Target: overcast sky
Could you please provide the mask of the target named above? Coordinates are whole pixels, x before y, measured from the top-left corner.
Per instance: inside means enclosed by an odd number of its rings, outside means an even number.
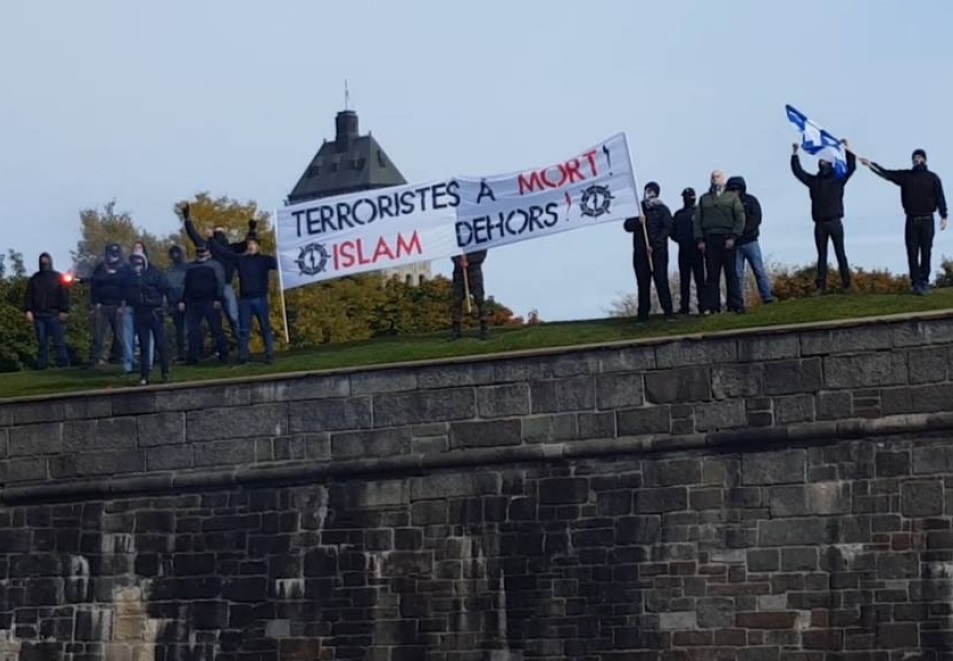
[[[783,112],[789,102],[886,167],[907,167],[912,149],[923,146],[953,195],[949,30],[953,8],[949,1],[803,0],[795,5],[761,0],[700,1],[492,0],[464,4],[432,1],[346,2],[218,0],[135,3],[117,0],[55,0],[0,4],[0,180],[4,230],[0,248],[21,250],[32,267],[40,250],[49,250],[62,268],[78,238],[79,210],[115,200],[142,226],[158,234],[174,230],[173,201],[203,191],[249,201],[272,210],[282,203],[324,138],[333,138],[335,113],[343,107],[343,81],[347,77],[362,133],[371,130],[411,183],[449,176],[504,173],[554,162],[622,130],[627,134],[639,185],[655,179],[674,212],[683,186],[704,189],[713,167],[744,176],[764,207],[762,248],[770,260],[802,265],[815,257],[807,192],[789,173],[790,144],[796,137]],[[614,224],[521,243],[493,251],[484,266],[488,290],[521,315],[536,307],[544,320],[600,317],[619,292],[634,290],[629,237]],[[905,270],[899,190],[862,168],[846,189],[848,256],[859,265]],[[937,235],[934,255],[953,255],[952,232]],[[449,273],[449,260],[434,265],[436,272]],[[803,157],[805,168],[815,170],[815,159]]]

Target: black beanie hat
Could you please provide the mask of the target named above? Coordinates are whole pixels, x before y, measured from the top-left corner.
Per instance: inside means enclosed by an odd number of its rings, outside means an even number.
[[[911,158],[916,158],[914,157],[921,156],[925,161],[927,158],[926,152],[922,148],[918,148],[913,151]]]
[[[645,190],[652,190],[656,196],[660,196],[660,186],[655,182],[653,181],[646,184]]]

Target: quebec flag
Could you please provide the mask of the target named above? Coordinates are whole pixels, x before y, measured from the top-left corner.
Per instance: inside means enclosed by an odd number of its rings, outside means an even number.
[[[843,146],[839,140],[813,122],[805,115],[790,105],[786,105],[786,111],[789,121],[798,129],[802,137],[802,148],[808,153],[833,163],[835,176],[840,179],[846,175],[847,169],[846,154]]]

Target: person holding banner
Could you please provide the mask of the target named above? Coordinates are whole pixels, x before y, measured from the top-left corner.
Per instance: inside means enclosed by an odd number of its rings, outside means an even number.
[[[633,234],[633,267],[636,275],[638,295],[637,312],[637,320],[642,323],[648,320],[651,304],[651,287],[653,280],[665,319],[669,321],[674,320],[672,298],[668,278],[668,241],[672,232],[673,220],[670,210],[659,198],[660,188],[656,182],[650,182],[645,186],[642,204],[643,217],[628,218],[623,224],[624,230]]]
[[[900,187],[902,205],[906,215],[905,239],[910,277],[913,293],[923,296],[928,293],[931,270],[931,255],[935,232],[934,212],[939,211],[941,232],[946,229],[948,221],[948,211],[942,184],[939,176],[928,170],[926,154],[923,149],[916,149],[912,155],[913,168],[906,170],[888,170],[865,158],[860,161],[874,173]]]
[[[811,201],[811,212],[814,223],[814,235],[817,255],[816,283],[818,296],[827,292],[828,254],[828,242],[832,243],[835,251],[841,283],[841,290],[846,293],[851,288],[851,272],[845,248],[843,219],[844,215],[844,190],[847,182],[856,170],[856,156],[849,148],[847,140],[841,140],[846,152],[846,170],[843,176],[837,176],[833,163],[823,157],[819,158],[817,175],[806,173],[800,163],[798,152],[800,147],[799,143],[793,143],[793,151],[790,162],[793,175],[808,188]]]
[[[740,314],[745,312],[743,302],[737,300],[737,267],[735,242],[743,233],[745,225],[745,213],[743,205],[737,193],[726,190],[726,177],[722,171],[712,171],[710,191],[701,196],[694,218],[694,235],[699,249],[705,255],[707,275],[706,297],[703,314],[721,313],[721,276],[723,272],[726,282],[728,310]]]
[[[489,336],[488,321],[488,311],[486,306],[482,266],[487,254],[487,250],[482,250],[451,257],[454,267],[452,277],[452,292],[453,296],[452,311],[452,325],[451,340],[458,340],[461,336],[463,309],[465,302],[469,314],[471,307],[470,298],[476,303],[480,327],[480,340],[487,340]]]

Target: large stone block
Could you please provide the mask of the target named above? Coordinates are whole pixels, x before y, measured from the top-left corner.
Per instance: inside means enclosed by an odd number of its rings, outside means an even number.
[[[377,370],[353,373],[350,377],[350,387],[352,395],[368,395],[408,391],[415,390],[418,386],[416,371],[401,368],[381,371]]]
[[[76,463],[76,475],[81,476],[116,475],[145,471],[145,452],[137,450],[120,450],[79,454],[75,459]]]
[[[744,400],[736,399],[695,405],[695,427],[697,431],[703,432],[742,427],[747,425],[747,419]]]
[[[278,436],[288,433],[288,404],[276,403],[223,408],[212,408],[202,411],[192,411],[187,414],[187,437],[190,442],[262,436]],[[302,431],[312,431],[306,428]]]
[[[953,445],[945,443],[941,445],[931,445],[920,447],[914,447],[912,451],[913,474],[932,474],[953,473]]]
[[[133,449],[137,447],[138,439],[138,430],[136,417],[123,417],[93,420],[65,422],[63,427],[64,449],[68,452],[75,452],[101,450],[116,450]]]
[[[579,435],[578,420],[576,414],[567,413],[563,414],[524,417],[520,418],[522,439],[527,443],[538,443],[563,441],[576,439]]]
[[[901,513],[907,517],[918,518],[938,516],[942,515],[944,510],[944,501],[943,482],[936,480],[929,481],[917,481],[905,482],[901,484]]]
[[[645,394],[647,401],[655,404],[672,403],[686,403],[712,400],[712,391],[710,368],[694,366],[677,369],[650,372],[645,374]]]
[[[853,414],[853,398],[849,392],[839,391],[833,391],[831,392],[821,392],[816,395],[816,400],[815,404],[816,416],[818,420],[836,420],[848,418]]]
[[[288,411],[290,431],[294,433],[369,429],[373,426],[372,401],[370,397],[350,397],[343,399],[331,399],[311,401],[290,402]]]
[[[703,339],[690,339],[675,341],[656,347],[656,361],[658,369],[663,369],[691,365],[700,365],[736,362],[738,357],[736,341],[732,339],[720,339],[707,338]]]
[[[0,483],[13,483],[43,480],[48,478],[47,460],[43,457],[25,457],[23,458],[14,458],[0,462]]]
[[[788,424],[813,421],[815,418],[815,397],[809,393],[776,398],[774,402],[774,413],[778,424]]]
[[[644,484],[648,487],[687,485],[700,484],[702,476],[702,462],[700,458],[675,459],[657,459],[648,458],[643,461]]]
[[[578,376],[562,379],[530,382],[531,410],[533,414],[567,412],[591,410],[595,409],[596,396],[595,379],[591,376]]]
[[[711,369],[711,392],[716,399],[721,399],[741,397],[753,397],[761,394],[763,377],[761,364],[737,364],[716,366]]]
[[[494,380],[494,367],[492,363],[468,363],[421,367],[417,373],[418,387],[423,389],[452,388],[492,384]]]
[[[907,351],[909,379],[911,384],[921,384],[945,381],[949,374],[949,365],[946,359],[946,347],[929,347],[920,349],[911,349]]]
[[[55,422],[64,420],[65,409],[63,401],[52,401],[28,402],[19,402],[7,405],[3,410],[7,412],[0,415],[9,418],[5,425],[17,426],[43,422]]]
[[[770,490],[770,511],[772,517],[796,517],[814,514],[819,515],[845,514],[852,511],[852,505],[850,487],[848,483],[840,482],[819,482],[797,486],[787,486],[775,487]]]
[[[348,432],[332,433],[330,438],[332,459],[367,459],[397,455],[410,454],[413,436],[409,427],[398,428]]]
[[[521,425],[519,419],[507,420],[458,422],[450,423],[450,449],[456,449],[518,445],[522,444]]]
[[[195,467],[209,466],[251,464],[255,463],[257,456],[257,446],[256,439],[250,438],[243,438],[233,440],[217,441],[193,444],[193,459]]]
[[[656,368],[655,353],[654,347],[648,346],[633,346],[616,349],[607,349],[599,354],[599,371],[604,373],[615,372],[637,372]]]
[[[481,418],[493,418],[525,415],[529,413],[530,407],[530,392],[528,384],[505,384],[507,385],[479,387],[476,391],[477,413]]]
[[[186,429],[186,414],[179,412],[169,412],[138,416],[136,420],[139,447],[149,447],[167,445],[176,445],[185,443]]]
[[[801,352],[803,356],[824,355],[865,351],[875,351],[889,349],[894,346],[894,329],[889,325],[866,324],[858,327],[805,332],[800,335],[801,341]]]
[[[425,500],[435,500],[473,496],[485,496],[499,494],[501,486],[501,478],[499,473],[485,472],[474,472],[462,474],[448,474],[439,473],[419,478],[412,478],[410,485],[410,497],[412,501]]]
[[[234,386],[199,387],[156,391],[155,411],[200,411],[220,407],[247,407],[251,402],[251,396],[252,388],[242,385]]]
[[[9,455],[12,457],[51,454],[55,454],[63,451],[63,423],[59,422],[32,424],[20,427],[14,427],[9,430]]]
[[[806,466],[807,456],[805,450],[796,449],[777,452],[751,453],[744,454],[742,458],[742,485],[769,485],[789,483],[803,483],[806,479]]]
[[[471,388],[461,388],[375,395],[373,401],[375,427],[391,427],[414,424],[472,419],[476,414],[475,391]]]
[[[795,358],[800,356],[800,345],[798,336],[791,333],[780,334],[751,335],[738,338],[737,343],[738,358],[739,362],[759,362]]]
[[[836,355],[825,357],[824,362],[825,386],[833,389],[858,388],[866,388],[880,386],[899,385],[907,383],[908,376],[906,355],[901,351],[850,355]]]
[[[953,344],[953,319],[949,318],[941,319],[915,320],[900,322],[893,325],[895,346],[899,347],[920,346],[927,344]]]
[[[953,383],[941,383],[928,385],[881,389],[881,407],[883,415],[892,415],[912,413],[924,413],[943,412],[953,410]]]
[[[331,374],[329,375],[311,375],[272,382],[261,382],[249,384],[250,400],[252,404],[304,400],[348,397],[351,393],[350,388],[350,376],[343,374]]]
[[[667,406],[651,406],[642,408],[619,411],[617,415],[617,426],[619,436],[636,436],[670,432],[672,427],[671,408]]]
[[[617,421],[615,412],[608,411],[599,413],[582,413],[578,414],[578,423],[579,431],[578,436],[580,439],[609,438],[615,438],[618,434],[616,425]]]
[[[822,362],[818,357],[798,360],[787,360],[765,363],[763,367],[764,371],[764,393],[768,395],[782,395],[802,393],[814,393],[822,388]]]
[[[643,373],[613,373],[600,375],[596,378],[596,404],[598,409],[605,410],[641,406],[644,402]]]
[[[90,396],[81,396],[70,399],[66,399],[63,403],[65,420],[73,420],[88,419],[108,417],[113,414],[112,407],[112,398],[99,396],[94,397]]]

